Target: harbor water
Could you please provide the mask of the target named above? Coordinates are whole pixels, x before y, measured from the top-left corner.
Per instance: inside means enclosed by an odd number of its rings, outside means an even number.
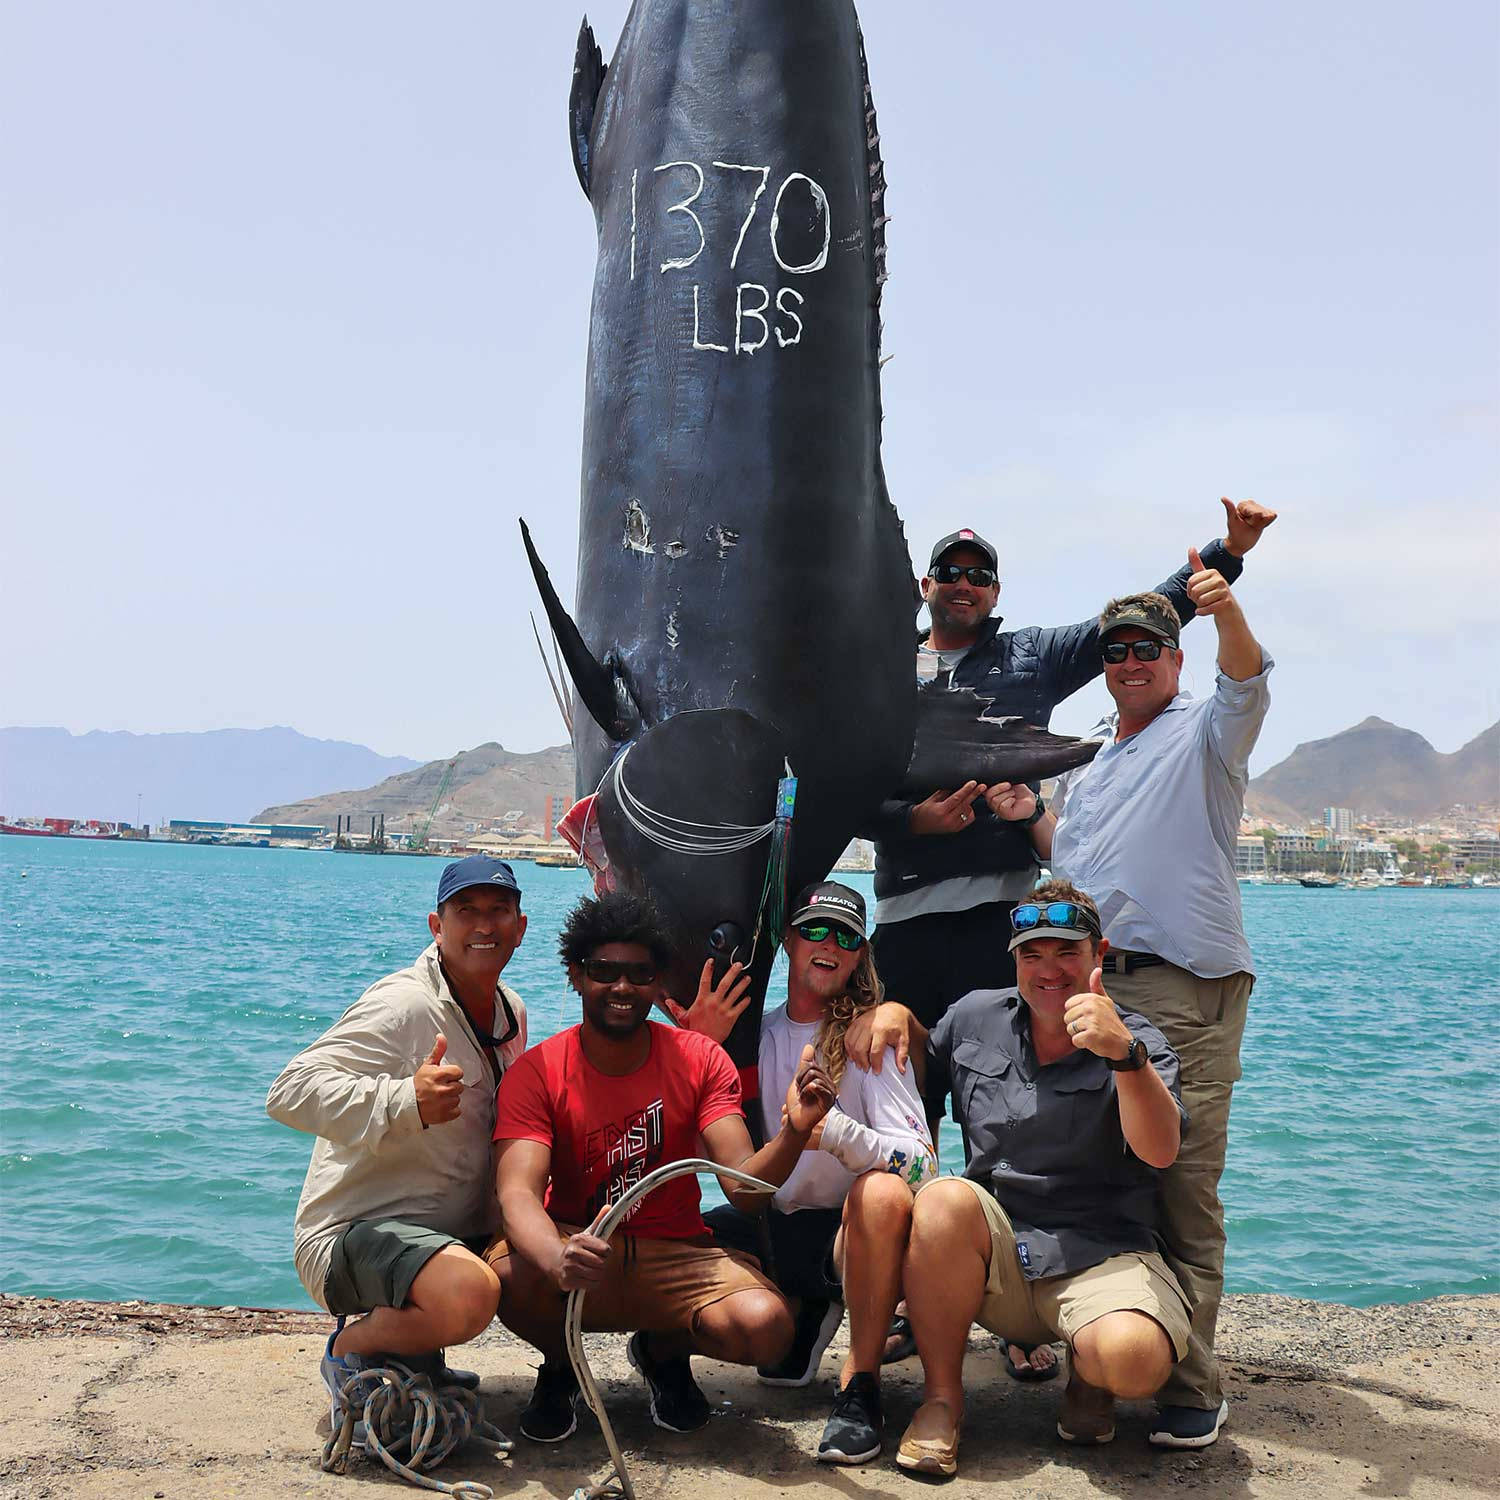
[[[425,919],[442,862],[262,849],[8,838],[0,843],[0,1291],[53,1296],[291,1307],[311,1305],[291,1269],[291,1221],[312,1142],[266,1118],[264,1091],[287,1058],[324,1029],[373,979],[411,962],[427,941]],[[1390,889],[1317,891],[1270,886],[1242,888],[1257,973],[1224,1182],[1230,1291],[1277,1292],[1359,1305],[1500,1290],[1500,1044],[1500,894],[1493,890]],[[580,871],[518,866],[531,926],[506,975],[527,999],[533,1041],[578,1019],[555,953],[558,920],[588,885]],[[958,1165],[956,1130],[944,1133],[944,1166]]]

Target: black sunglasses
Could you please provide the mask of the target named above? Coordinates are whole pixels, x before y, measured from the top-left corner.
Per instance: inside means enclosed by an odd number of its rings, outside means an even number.
[[[1077,931],[1096,937],[1100,935],[1097,922],[1086,908],[1075,902],[1058,901],[1045,904],[1031,903],[1018,904],[1013,910],[1010,919],[1013,932],[1019,934],[1044,926]]]
[[[1157,660],[1165,649],[1176,649],[1176,642],[1165,642],[1155,639],[1144,639],[1131,642],[1104,642],[1101,647],[1102,658],[1108,664],[1118,664],[1123,662],[1132,653],[1137,661],[1148,662]]]
[[[628,984],[635,987],[646,987],[656,982],[657,970],[654,964],[647,962],[622,962],[588,959],[581,964],[582,971],[591,982],[601,985],[614,985],[623,976]]]
[[[797,934],[809,943],[820,944],[828,938],[830,934],[834,936],[838,946],[845,951],[856,951],[864,944],[864,938],[849,929],[837,924],[827,923],[801,923],[794,928]]]
[[[951,564],[937,564],[931,568],[929,576],[941,584],[952,584],[958,582],[960,578],[966,578],[974,587],[986,588],[996,583],[997,574],[993,569],[983,566],[963,566]]]

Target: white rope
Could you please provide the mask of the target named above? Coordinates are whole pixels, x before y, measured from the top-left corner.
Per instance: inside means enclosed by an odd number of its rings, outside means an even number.
[[[582,1317],[586,1288],[580,1287],[570,1292],[565,1311],[565,1347],[586,1402],[599,1421],[611,1459],[612,1471],[606,1479],[576,1488],[571,1500],[637,1500],[620,1447],[586,1358],[582,1336]],[[606,1241],[644,1196],[664,1182],[689,1174],[712,1174],[729,1178],[764,1194],[774,1194],[776,1187],[741,1171],[699,1157],[670,1163],[646,1175],[597,1221],[591,1232]]]
[[[644,838],[658,846],[680,854],[696,857],[722,856],[746,850],[771,835],[775,828],[775,817],[759,826],[733,823],[708,823],[678,818],[649,807],[633,794],[625,783],[624,767],[632,746],[627,746],[606,774],[606,780],[612,777],[618,805],[628,822]]]

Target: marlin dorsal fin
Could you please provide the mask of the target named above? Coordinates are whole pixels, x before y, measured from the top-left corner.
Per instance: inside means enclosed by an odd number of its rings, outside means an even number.
[[[641,726],[639,710],[622,675],[596,659],[561,601],[535,548],[525,520],[520,523],[527,555],[552,629],[564,661],[582,702],[601,729],[617,742],[629,739]]]
[[[597,101],[607,70],[590,24],[585,16],[581,25],[576,49],[569,104],[570,141],[576,171],[585,194],[589,195],[592,163],[592,135]]]

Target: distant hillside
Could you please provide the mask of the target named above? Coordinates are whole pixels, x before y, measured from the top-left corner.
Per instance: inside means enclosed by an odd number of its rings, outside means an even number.
[[[243,821],[269,802],[341,786],[365,784],[419,764],[406,757],[383,756],[358,744],[309,738],[289,728],[231,729],[198,733],[138,734],[96,731],[76,736],[62,728],[0,728],[0,813],[23,817],[50,816],[136,822],[138,801],[142,820],[153,823],[170,818]]]
[[[543,830],[548,793],[554,797],[554,818],[561,817],[573,801],[574,769],[571,748],[560,746],[530,753],[511,753],[495,742],[460,753],[429,832],[439,837],[461,835],[471,823],[482,829],[513,811],[523,815],[511,825],[518,831],[538,833]],[[322,823],[332,830],[339,815],[352,816],[354,832],[368,831],[370,819],[385,814],[387,835],[410,833],[432,806],[448,763],[440,759],[359,790],[338,792],[265,808],[256,821]]]
[[[1285,822],[1315,819],[1330,805],[1417,818],[1435,815],[1458,803],[1471,806],[1500,804],[1500,721],[1453,754],[1439,754],[1421,735],[1374,717],[1331,737],[1299,745],[1290,756],[1250,783],[1246,804],[1251,816]]]

